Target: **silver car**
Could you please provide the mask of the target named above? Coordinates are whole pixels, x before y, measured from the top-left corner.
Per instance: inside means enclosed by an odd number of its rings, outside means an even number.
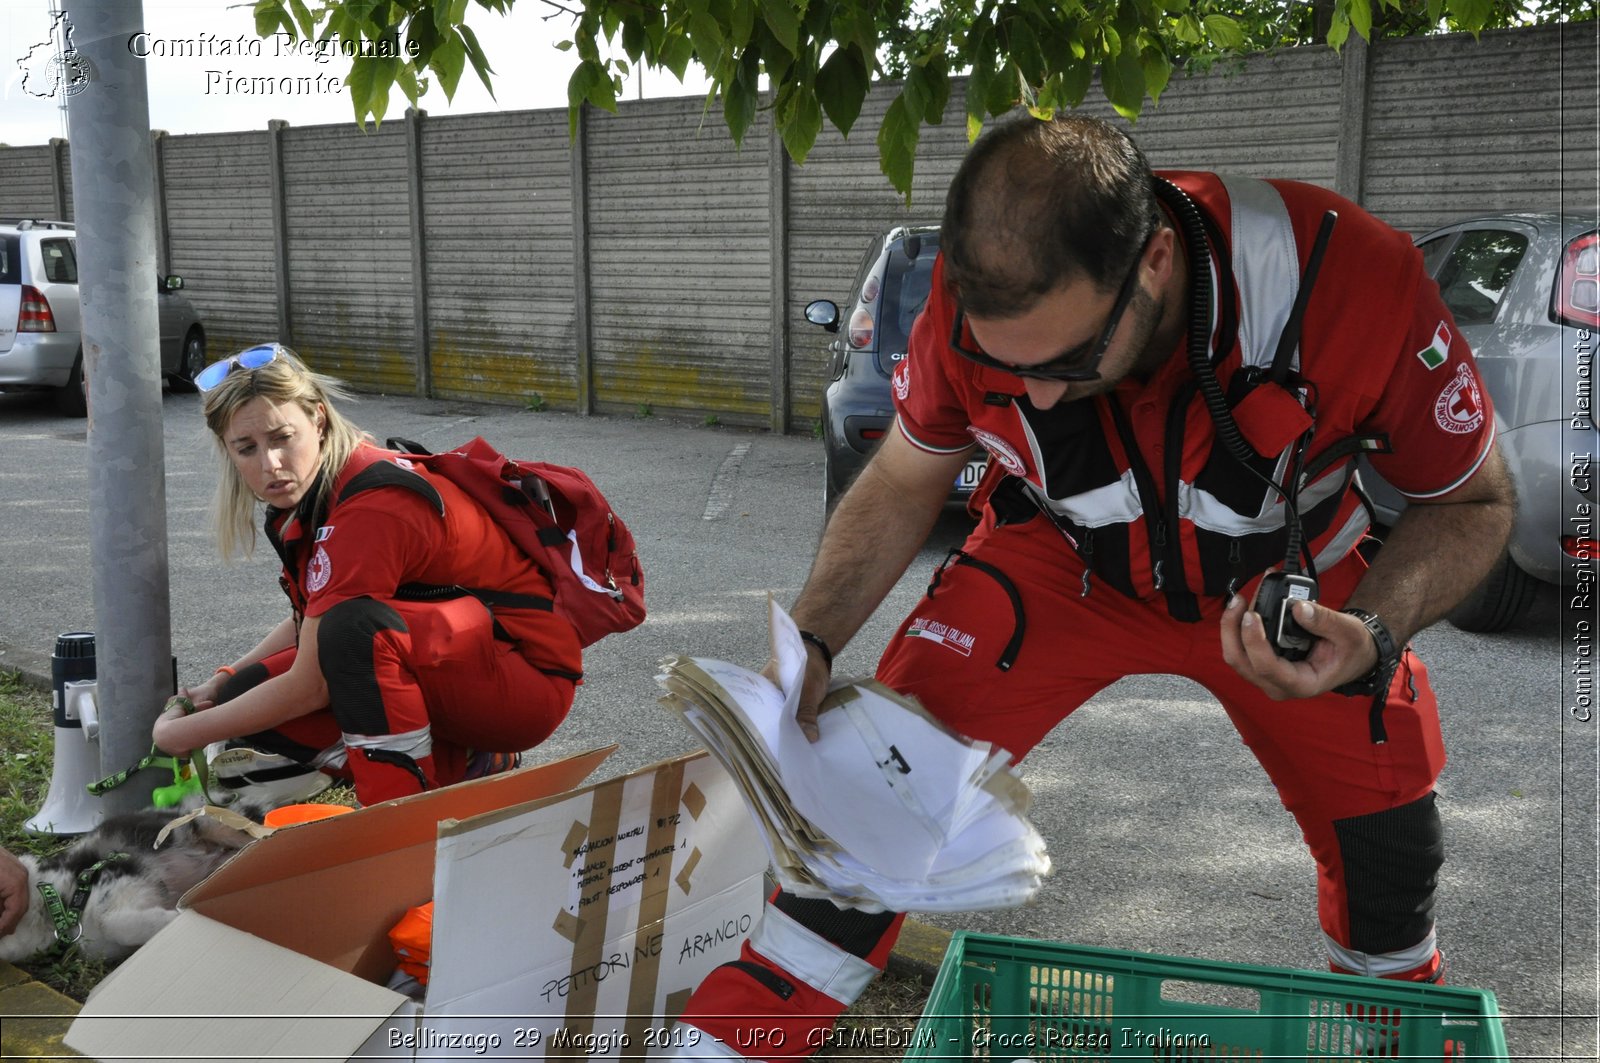
[[[0,219],[0,391],[54,390],[58,407],[65,415],[82,416],[86,413],[75,233],[69,222]],[[205,332],[191,303],[181,293],[182,277],[157,278],[161,371],[177,389],[192,390],[192,377],[206,365]]]
[[[1494,403],[1499,443],[1516,483],[1518,509],[1510,547],[1483,583],[1448,617],[1455,626],[1471,631],[1500,631],[1516,623],[1531,602],[1539,583],[1569,584],[1577,563],[1597,556],[1594,524],[1596,435],[1593,418],[1594,333],[1600,326],[1600,236],[1595,218],[1547,213],[1511,213],[1470,219],[1430,232],[1417,240],[1427,271],[1436,280],[1462,334],[1474,351],[1486,387]],[[1405,503],[1395,490],[1367,469],[1363,475],[1382,523],[1392,523]]]

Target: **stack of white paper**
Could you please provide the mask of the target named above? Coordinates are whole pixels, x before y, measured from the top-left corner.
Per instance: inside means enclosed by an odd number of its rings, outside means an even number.
[[[823,704],[817,743],[809,742],[794,718],[807,656],[792,619],[772,604],[773,650],[783,689],[759,674],[719,660],[667,657],[658,681],[668,692],[661,702],[678,712],[738,783],[767,845],[775,876],[783,887],[804,897],[823,897],[866,910],[963,911],[1014,906],[1030,899],[1050,867],[1043,840],[1025,817],[1029,794],[1002,749],[954,735],[914,702],[872,681],[837,684]]]

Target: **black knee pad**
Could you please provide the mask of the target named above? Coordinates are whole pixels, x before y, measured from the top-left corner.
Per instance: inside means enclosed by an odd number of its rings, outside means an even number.
[[[387,734],[390,730],[374,665],[373,638],[383,631],[407,632],[408,628],[400,614],[390,606],[370,598],[351,598],[333,606],[319,618],[317,643],[320,668],[329,691],[331,709],[341,729],[348,734]]]
[[[1352,948],[1367,953],[1388,953],[1414,946],[1431,931],[1437,876],[1443,862],[1443,832],[1433,792],[1418,800],[1383,812],[1333,821],[1342,856]]]
[[[843,950],[861,958],[869,956],[897,917],[893,912],[870,913],[848,908],[841,909],[825,898],[802,898],[781,890],[771,903],[776,909]]]

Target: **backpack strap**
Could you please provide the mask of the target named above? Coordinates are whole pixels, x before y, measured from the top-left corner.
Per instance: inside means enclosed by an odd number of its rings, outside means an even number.
[[[442,516],[445,510],[443,500],[436,488],[418,473],[386,460],[380,460],[356,474],[340,491],[337,500],[342,502],[359,493],[377,488],[394,486],[408,489],[423,497]]]

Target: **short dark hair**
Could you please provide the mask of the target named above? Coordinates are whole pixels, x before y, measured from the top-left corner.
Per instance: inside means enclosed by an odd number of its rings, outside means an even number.
[[[1104,291],[1118,286],[1145,239],[1159,221],[1150,168],[1142,153],[1126,134],[1097,118],[1073,113],[1042,121],[1023,111],[1003,119],[980,137],[962,163],[948,191],[941,235],[946,287],[969,313],[982,317],[1010,318],[1028,310],[1039,298],[1080,274]]]

